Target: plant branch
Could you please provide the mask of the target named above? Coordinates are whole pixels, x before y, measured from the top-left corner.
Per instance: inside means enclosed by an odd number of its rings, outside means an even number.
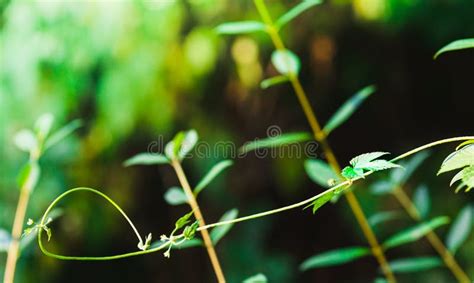
[[[316,140],[321,143],[324,152],[328,162],[335,172],[341,173],[341,168],[331,148],[311,106],[299,79],[296,74],[290,72],[288,76],[297,97],[310,126]],[[389,282],[396,282],[395,278],[389,266],[382,249],[355,195],[352,191],[348,190],[345,196],[371,248],[374,256],[377,260],[385,276]],[[285,51],[286,49],[273,22],[266,6],[263,0],[253,0],[262,19],[267,26],[267,31],[271,38],[276,49],[280,51]]]
[[[180,163],[176,160],[172,160],[171,164],[175,171],[188,200],[188,202],[191,207],[195,217],[198,222],[200,228],[206,225],[206,224],[198,204],[191,188],[184,172]],[[225,278],[219,261],[211,239],[209,233],[206,229],[200,230],[206,248],[212,265],[217,278],[220,283],[225,282]]]

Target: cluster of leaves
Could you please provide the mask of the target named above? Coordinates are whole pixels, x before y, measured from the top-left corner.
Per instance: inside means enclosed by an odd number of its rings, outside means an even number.
[[[459,145],[455,152],[451,153],[443,162],[439,171],[438,174],[461,169],[452,179],[450,184],[451,186],[455,183],[459,181],[460,182],[455,191],[458,192],[465,187],[465,191],[467,192],[474,188],[474,140],[471,140]]]

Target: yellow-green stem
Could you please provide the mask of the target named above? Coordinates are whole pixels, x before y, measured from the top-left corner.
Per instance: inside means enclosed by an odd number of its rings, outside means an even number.
[[[181,165],[178,160],[173,160],[172,165],[175,170],[182,187],[187,197],[189,204],[200,227],[204,227],[206,224],[198,204],[191,188],[184,172]],[[211,239],[209,233],[207,229],[200,230],[206,248],[212,265],[216,276],[219,283],[225,282],[225,278],[219,261]]]
[[[340,166],[331,148],[311,106],[304,90],[296,74],[289,73],[288,77],[310,126],[314,135],[315,140],[320,142],[328,162],[335,172],[341,172]],[[374,256],[378,262],[386,278],[390,282],[396,282],[395,278],[389,266],[383,251],[373,231],[370,226],[366,217],[356,197],[352,191],[348,190],[345,196],[372,250]],[[267,31],[271,38],[274,45],[277,50],[282,51],[286,50],[285,46],[279,35],[277,30],[265,5],[264,0],[253,0],[261,17],[267,27]]]
[[[457,262],[453,255],[449,251],[433,230],[431,230],[427,233],[426,237],[430,243],[440,256],[444,262],[446,266],[450,269],[453,274],[460,283],[467,283],[472,282],[467,275]],[[392,193],[409,215],[413,219],[416,221],[422,221],[421,216],[418,210],[414,204],[405,192],[401,187],[397,186],[392,192]]]

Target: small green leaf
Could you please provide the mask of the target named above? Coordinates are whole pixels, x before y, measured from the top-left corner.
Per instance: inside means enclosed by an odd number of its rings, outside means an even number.
[[[358,168],[354,168],[350,166],[347,166],[342,170],[341,175],[347,179],[352,179],[358,177],[364,178],[363,171],[363,169]]]
[[[424,236],[429,232],[437,228],[438,227],[449,223],[449,218],[444,216],[440,216],[442,217],[437,217],[427,222],[422,223],[415,225],[415,226],[397,233],[384,242],[383,246],[388,249],[408,243],[413,242],[418,240]]]
[[[191,211],[177,220],[175,224],[175,228],[178,229],[182,228],[183,227],[188,223],[190,222],[189,218],[193,215],[193,211]]]
[[[77,119],[72,121],[68,124],[53,133],[46,139],[44,147],[45,150],[56,144],[65,138],[73,132],[82,126],[82,121]]]
[[[210,235],[211,238],[214,245],[218,245],[216,244],[227,234],[234,224],[228,224],[226,225],[218,226],[211,230]],[[220,222],[233,220],[237,218],[238,214],[238,210],[234,208],[228,211],[223,215],[219,221]]]
[[[378,171],[395,168],[401,168],[401,166],[397,164],[395,164],[389,161],[383,160],[376,160],[360,165],[362,167],[358,167],[364,169],[374,171]]]
[[[466,49],[470,48],[474,48],[474,38],[468,38],[466,39],[462,39],[454,41],[450,43],[442,48],[434,55],[434,59],[438,59],[436,58],[443,53],[451,51]]]
[[[321,160],[317,159],[307,159],[304,164],[305,170],[310,179],[321,186],[327,188],[331,187],[330,180],[337,180],[341,179],[339,177],[327,163]]]
[[[161,154],[153,153],[140,153],[130,158],[123,162],[123,165],[127,167],[129,166],[138,165],[151,165],[164,164],[168,164],[169,162],[168,158],[165,156]]]
[[[335,129],[341,125],[350,118],[353,114],[358,108],[369,96],[375,92],[376,88],[372,85],[366,87],[359,91],[355,94],[338,109],[325,126],[323,130],[326,135],[328,135]]]
[[[198,184],[195,188],[194,191],[195,196],[196,196],[211,182],[220,174],[227,168],[234,164],[232,160],[223,160],[213,166],[211,169]]]
[[[198,221],[195,221],[192,225],[186,226],[183,232],[184,237],[186,240],[190,240],[194,238],[196,231],[199,226],[199,225]]]
[[[337,194],[333,191],[330,192],[325,194],[315,200],[309,205],[304,208],[305,209],[312,206],[313,207],[312,211],[314,215],[315,214],[317,210],[332,199],[332,198]]]
[[[430,211],[430,197],[428,189],[429,188],[425,185],[421,185],[419,186],[418,186],[414,193],[413,200],[414,204],[417,209],[419,213],[421,218],[424,219],[427,217]]]
[[[297,55],[292,52],[289,50],[279,51],[281,50],[276,50],[272,53],[271,60],[272,62],[275,67],[278,71],[280,73],[284,75],[293,74],[295,75],[299,73],[301,66],[300,60]]]
[[[47,137],[52,127],[54,119],[54,116],[50,113],[45,113],[38,118],[35,124],[35,130],[38,137],[42,140]]]
[[[415,257],[413,258],[409,258],[394,260],[388,263],[393,273],[402,273],[419,272],[429,270],[443,265],[443,262],[437,257]]]
[[[303,1],[291,9],[286,13],[279,18],[275,23],[278,28],[282,27],[291,21],[305,11],[309,9],[314,6],[322,3],[322,1],[318,0],[303,0]]]
[[[469,144],[452,153],[444,160],[438,173],[438,175],[442,173],[462,168],[474,164],[474,144]]]
[[[255,275],[254,275],[244,280],[242,283],[267,283],[268,281],[267,277],[264,274],[260,273]]]
[[[230,22],[221,24],[215,28],[215,31],[220,34],[242,34],[255,32],[260,31],[264,31],[266,30],[266,26],[261,22],[255,21],[242,21],[238,22]]]
[[[178,187],[170,187],[172,188],[168,189],[164,195],[164,198],[167,203],[174,206],[183,204],[187,203],[188,200],[182,188]]]
[[[169,160],[176,159],[180,161],[193,149],[198,140],[198,133],[194,130],[190,130],[185,132],[179,132],[165,147],[165,153]]]
[[[453,256],[459,248],[466,240],[471,232],[474,222],[474,210],[473,206],[468,205],[462,209],[458,215],[455,219],[449,230],[446,241],[446,246],[452,252]]]
[[[272,86],[284,83],[289,81],[288,77],[282,75],[278,75],[280,76],[277,76],[263,80],[260,84],[260,86],[262,89],[266,89]]]
[[[18,132],[14,137],[14,142],[17,147],[21,150],[29,153],[38,147],[38,143],[37,139],[35,135],[32,131],[27,129],[23,129]]]
[[[387,152],[370,152],[372,153],[367,153],[359,155],[355,157],[350,160],[350,164],[355,168],[365,168],[364,165],[384,155],[390,154]]]
[[[309,269],[340,265],[345,264],[368,255],[370,254],[370,249],[363,247],[348,247],[329,251],[311,257],[305,260],[300,266],[300,271],[305,271]]]
[[[454,176],[450,183],[450,187],[451,186],[456,182],[460,180],[461,180],[461,182],[456,189],[456,193],[460,191],[463,187],[466,187],[465,191],[468,192],[473,188],[474,188],[474,165],[469,166],[464,168]]]
[[[293,133],[289,133],[263,139],[258,139],[254,141],[248,142],[242,146],[239,150],[242,153],[246,153],[254,150],[266,148],[275,148],[290,144],[308,141],[308,140],[312,140],[312,134],[305,132],[295,132]]]
[[[36,186],[38,182],[40,175],[41,171],[39,166],[37,162],[31,161],[29,161],[22,169],[18,177],[18,184],[20,189],[26,188],[27,189],[31,192]]]
[[[381,223],[397,219],[401,218],[401,214],[402,215],[399,211],[381,211],[383,212],[379,212],[371,216],[368,220],[368,221],[371,226],[375,226]]]

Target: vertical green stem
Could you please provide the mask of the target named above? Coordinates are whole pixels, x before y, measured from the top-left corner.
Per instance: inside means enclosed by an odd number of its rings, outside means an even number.
[[[340,172],[341,168],[327,140],[326,136],[319,123],[299,79],[296,74],[290,73],[288,77],[310,126],[312,130],[315,140],[321,143],[322,148],[330,165],[335,172]],[[366,217],[356,197],[352,191],[348,191],[345,195],[352,210],[371,248],[373,253],[386,277],[389,282],[397,282],[389,266],[383,251],[373,231],[370,226]],[[277,50],[282,51],[286,50],[285,46],[279,35],[266,6],[263,0],[254,0],[255,5],[262,19],[267,27],[267,31],[271,38],[274,45]]]
[[[178,160],[173,160],[172,165],[184,190],[188,200],[190,206],[200,227],[206,226],[206,224],[202,214],[199,206],[194,195],[184,172],[181,165]],[[200,230],[206,248],[212,265],[216,276],[219,283],[223,283],[226,282],[223,272],[211,239],[209,233],[207,229]]]
[[[472,282],[467,275],[457,262],[453,255],[449,251],[434,231],[430,230],[427,234],[426,237],[430,243],[440,256],[443,260],[445,264],[451,271],[456,278],[460,283],[467,283]],[[418,221],[422,221],[421,216],[418,210],[414,204],[405,192],[401,187],[397,186],[392,192],[392,193],[409,215],[413,220]]]

